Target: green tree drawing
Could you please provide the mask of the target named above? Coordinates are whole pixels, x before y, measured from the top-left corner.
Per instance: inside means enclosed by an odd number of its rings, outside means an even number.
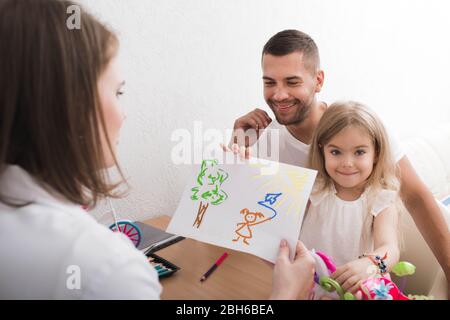
[[[202,163],[200,172],[197,178],[197,186],[191,189],[192,193],[191,199],[195,201],[200,200],[197,216],[193,225],[199,228],[201,224],[209,204],[215,205],[219,205],[229,197],[226,192],[220,189],[222,184],[230,175],[219,167],[218,160],[203,160]],[[206,203],[204,205],[202,200]]]

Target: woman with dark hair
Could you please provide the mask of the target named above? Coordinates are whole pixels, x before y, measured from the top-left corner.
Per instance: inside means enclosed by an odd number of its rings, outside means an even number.
[[[66,25],[67,9],[75,3],[61,0],[0,0],[0,238],[0,298],[63,299],[158,299],[161,291],[156,272],[151,268],[143,254],[134,248],[130,241],[99,224],[80,207],[95,206],[100,198],[120,196],[113,192],[124,180],[115,156],[119,133],[125,116],[118,102],[124,82],[117,64],[118,40],[116,35],[86,12],[81,10],[81,24],[79,29],[69,30]],[[287,243],[283,241],[280,248],[280,255],[274,270],[272,298],[285,299],[306,296],[312,283],[313,260],[300,242],[297,247],[297,257],[293,262],[289,261]],[[122,180],[111,184],[107,169],[115,167]]]

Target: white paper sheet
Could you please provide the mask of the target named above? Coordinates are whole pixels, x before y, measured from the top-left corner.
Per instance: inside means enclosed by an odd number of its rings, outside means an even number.
[[[194,172],[185,189],[177,209],[168,227],[167,232],[187,237],[204,242],[253,254],[269,261],[274,262],[277,256],[281,239],[286,239],[290,245],[292,257],[296,243],[298,239],[307,203],[316,175],[316,171],[280,163],[275,163],[265,160],[263,163],[253,158],[245,164],[220,164],[217,159],[207,159],[200,165],[194,166]],[[264,167],[278,168],[274,174],[265,174]]]

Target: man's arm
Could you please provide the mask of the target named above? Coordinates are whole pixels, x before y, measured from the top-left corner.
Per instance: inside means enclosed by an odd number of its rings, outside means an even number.
[[[405,155],[398,163],[401,183],[400,194],[403,202],[413,219],[416,225],[440,264],[446,276],[448,284],[448,290],[450,290],[450,233],[444,217],[441,212],[432,193],[422,181],[415,171],[408,158]]]

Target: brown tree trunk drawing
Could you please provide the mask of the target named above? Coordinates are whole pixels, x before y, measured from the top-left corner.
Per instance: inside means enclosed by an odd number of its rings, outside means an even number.
[[[199,207],[196,219],[193,225],[194,227],[195,225],[198,229],[202,222],[204,215],[209,205],[209,203],[206,203],[206,205],[202,205],[204,204],[200,201]]]

